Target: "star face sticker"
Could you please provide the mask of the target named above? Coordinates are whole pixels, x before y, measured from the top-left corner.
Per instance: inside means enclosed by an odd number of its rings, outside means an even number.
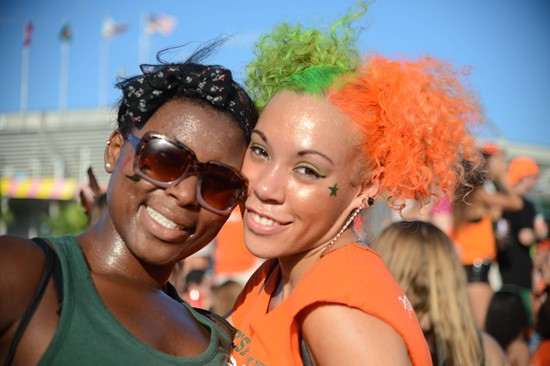
[[[338,189],[337,184],[333,185],[335,186],[330,186],[327,188],[331,191],[330,196],[332,196],[336,197],[337,193],[337,191],[339,188]]]
[[[140,177],[135,174],[131,176],[127,175],[125,175],[126,177],[135,182],[139,182],[141,179]]]

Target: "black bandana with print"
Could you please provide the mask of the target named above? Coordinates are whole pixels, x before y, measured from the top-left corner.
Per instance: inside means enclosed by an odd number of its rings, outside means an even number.
[[[123,98],[122,103],[125,107],[125,113],[118,117],[125,120],[140,129],[156,111],[161,106],[177,92],[189,98],[205,100],[217,108],[229,111],[237,120],[248,142],[253,128],[258,117],[255,109],[247,94],[233,79],[230,71],[219,65],[210,65],[206,66],[195,64],[167,64],[163,65],[140,65],[143,75],[134,77],[118,83],[117,87],[123,90]]]

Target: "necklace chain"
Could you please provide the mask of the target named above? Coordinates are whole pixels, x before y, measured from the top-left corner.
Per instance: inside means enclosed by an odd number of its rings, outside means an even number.
[[[339,238],[351,224],[355,218],[363,208],[362,205],[358,207],[357,207],[351,215],[350,217],[345,223],[340,230],[333,238],[321,253],[321,257],[323,257],[332,250],[332,248],[335,243]]]

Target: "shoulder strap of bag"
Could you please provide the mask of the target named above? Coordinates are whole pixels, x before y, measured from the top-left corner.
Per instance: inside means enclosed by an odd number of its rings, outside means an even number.
[[[31,239],[42,248],[46,255],[46,264],[45,269],[40,280],[38,288],[31,303],[25,312],[17,328],[10,344],[7,356],[4,363],[5,366],[10,365],[12,361],[18,344],[40,301],[43,296],[45,290],[49,279],[53,271],[55,258],[55,254],[49,245],[42,239],[38,238]]]

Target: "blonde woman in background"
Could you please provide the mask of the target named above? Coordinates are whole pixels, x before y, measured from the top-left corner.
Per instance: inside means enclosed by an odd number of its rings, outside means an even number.
[[[466,276],[452,242],[448,236],[438,228],[430,223],[419,221],[404,221],[391,224],[379,236],[373,246],[408,297],[418,317],[431,352],[433,365],[509,365],[504,353],[495,340],[478,328],[468,301]]]

